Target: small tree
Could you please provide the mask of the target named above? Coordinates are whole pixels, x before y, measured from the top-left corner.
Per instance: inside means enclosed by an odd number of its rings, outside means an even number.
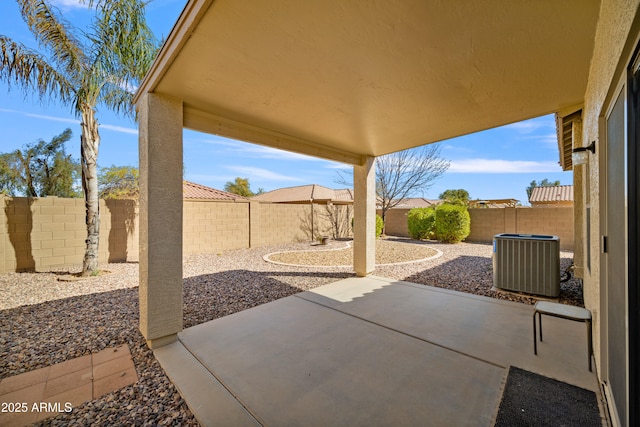
[[[449,162],[440,156],[441,146],[434,144],[430,144],[419,147],[382,156],[376,158],[376,191],[377,203],[381,211],[381,217],[384,223],[388,210],[398,205],[405,199],[417,193],[422,194],[432,186],[434,182],[444,174],[449,167]],[[352,186],[352,182],[339,173],[336,182],[342,185]]]
[[[319,216],[321,218],[331,225],[331,230],[332,238],[335,239],[348,237],[350,233],[349,225],[353,215],[353,208],[349,205],[342,205],[329,204],[324,205],[324,209],[320,211]]]
[[[62,197],[79,197],[75,184],[79,178],[79,163],[66,153],[64,144],[72,137],[71,129],[67,129],[60,134],[54,137],[48,142],[41,139],[11,153],[5,153],[0,156],[0,184],[4,193],[12,195],[22,194],[31,197],[57,196]]]
[[[438,240],[445,243],[458,243],[464,240],[470,233],[470,216],[466,207],[457,205],[444,204],[436,207],[435,218],[435,233]]]
[[[439,199],[443,200],[450,204],[468,206],[470,198],[468,191],[461,189],[450,189],[445,191],[439,195]]]
[[[139,169],[131,166],[113,166],[106,168],[101,168],[98,178],[98,183],[100,194],[100,198],[107,199],[138,199],[139,195]]]
[[[251,192],[249,180],[250,179],[246,178],[237,177],[233,182],[229,181],[225,184],[224,189],[225,191],[239,195],[245,197],[252,197],[258,194],[262,194],[264,192],[262,188],[259,189],[257,194],[252,191]]]

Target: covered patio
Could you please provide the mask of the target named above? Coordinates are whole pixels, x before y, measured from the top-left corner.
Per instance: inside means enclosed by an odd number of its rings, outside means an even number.
[[[508,366],[515,366],[598,392],[598,380],[587,370],[585,325],[547,318],[548,331],[536,357],[532,353],[532,307],[375,278],[375,157],[550,113],[571,114],[583,106],[600,7],[600,1],[566,0],[555,2],[443,2],[405,1],[340,2],[190,0],[135,97],[140,124],[140,331],[202,424],[237,425],[361,425],[376,424],[490,425],[494,418]],[[351,164],[354,172],[354,270],[359,278],[351,278],[182,331],[182,128],[186,128]]]
[[[204,425],[263,425],[267,426],[306,425],[426,425],[493,426],[509,367],[514,366],[594,391],[600,400],[596,375],[587,369],[587,342],[584,324],[548,317],[543,320],[545,335],[537,356],[532,353],[532,306],[372,276],[365,278],[349,278],[187,329],[178,335],[178,341],[155,350],[156,358],[185,399],[197,419]],[[557,396],[548,396],[551,409]]]

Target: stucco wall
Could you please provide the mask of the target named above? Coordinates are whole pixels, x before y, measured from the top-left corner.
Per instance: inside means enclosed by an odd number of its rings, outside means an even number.
[[[603,131],[600,127],[600,118],[604,113],[628,63],[636,43],[636,30],[631,37],[630,32],[640,1],[636,0],[602,0],[600,13],[585,99],[583,114],[583,147],[595,140],[597,146]],[[600,287],[601,262],[600,253],[600,232],[601,216],[600,205],[605,195],[600,193],[599,163],[603,150],[597,149],[595,155],[589,155],[588,176],[584,176],[584,184],[587,191],[585,207],[591,207],[590,247],[591,261],[591,270],[584,269],[584,295],[586,307],[591,310],[594,321],[594,350],[598,372],[602,372],[601,326],[600,303],[601,298]]]

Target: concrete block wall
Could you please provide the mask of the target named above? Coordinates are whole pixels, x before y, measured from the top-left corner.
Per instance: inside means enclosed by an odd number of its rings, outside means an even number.
[[[560,237],[560,247],[564,250],[573,250],[574,246],[573,207],[549,207],[541,208],[515,208],[493,209],[479,208],[469,209],[471,220],[471,232],[466,241],[473,242],[492,242],[494,235],[502,233],[535,234],[552,235]]]
[[[251,207],[259,209],[259,220],[257,224],[259,233],[255,233],[255,239],[251,243],[252,247],[283,244],[297,242],[310,241],[311,217],[311,205],[307,204],[290,204],[260,203]],[[254,215],[255,210],[250,214]]]
[[[2,238],[0,262],[1,271],[45,271],[59,267],[81,264],[84,256],[86,233],[84,200],[53,197],[39,198],[14,198],[2,195],[1,199],[2,211]],[[132,256],[137,257],[137,214],[135,202],[123,200],[114,200],[109,202],[101,201],[100,205],[101,219],[100,227],[101,237],[99,255],[100,262],[113,262],[130,261]]]
[[[86,233],[84,200],[80,199],[64,199],[55,197],[37,198],[12,198],[0,194],[0,273],[15,271],[44,271],[81,264],[84,255]],[[311,241],[311,206],[307,204],[279,204],[252,202],[193,201],[187,199],[183,204],[183,255],[219,253],[227,250]],[[562,249],[573,249],[573,208],[555,208],[470,209],[471,221],[471,233],[467,240],[473,242],[491,242],[495,234],[505,233],[545,234],[559,235]],[[101,215],[100,262],[137,262],[139,253],[139,223],[137,202],[130,200],[103,200],[100,205]],[[406,216],[408,209],[393,209],[387,213],[386,230],[387,235],[408,236]],[[331,235],[331,225],[327,217],[325,205],[314,205],[314,236]]]
[[[407,214],[411,209],[397,209],[393,208],[395,209],[388,210],[385,216],[385,234],[394,236],[409,237],[407,221]],[[378,209],[376,214],[381,215],[382,211],[380,209]]]
[[[183,255],[211,253],[218,253],[229,250],[249,247],[249,202],[194,201],[186,200],[183,205]]]
[[[574,250],[573,207],[546,207],[544,208],[473,208],[469,209],[471,220],[471,232],[466,241],[471,242],[492,242],[495,235],[502,233],[537,234],[555,235],[560,237],[561,250]],[[393,209],[387,212],[385,222],[387,235],[408,237],[407,214],[410,209]]]
[[[554,235],[559,236],[561,249],[573,250],[574,246],[574,213],[572,207],[558,207],[554,208],[546,207],[537,209],[517,209],[517,222],[516,233],[527,234],[537,234]]]

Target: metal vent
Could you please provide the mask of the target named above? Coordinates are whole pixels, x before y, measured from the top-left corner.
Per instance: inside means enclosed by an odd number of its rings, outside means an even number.
[[[516,234],[497,234],[494,238],[493,268],[494,272],[493,281],[496,288],[550,297],[558,297],[560,292],[560,271],[559,240],[558,236]]]

